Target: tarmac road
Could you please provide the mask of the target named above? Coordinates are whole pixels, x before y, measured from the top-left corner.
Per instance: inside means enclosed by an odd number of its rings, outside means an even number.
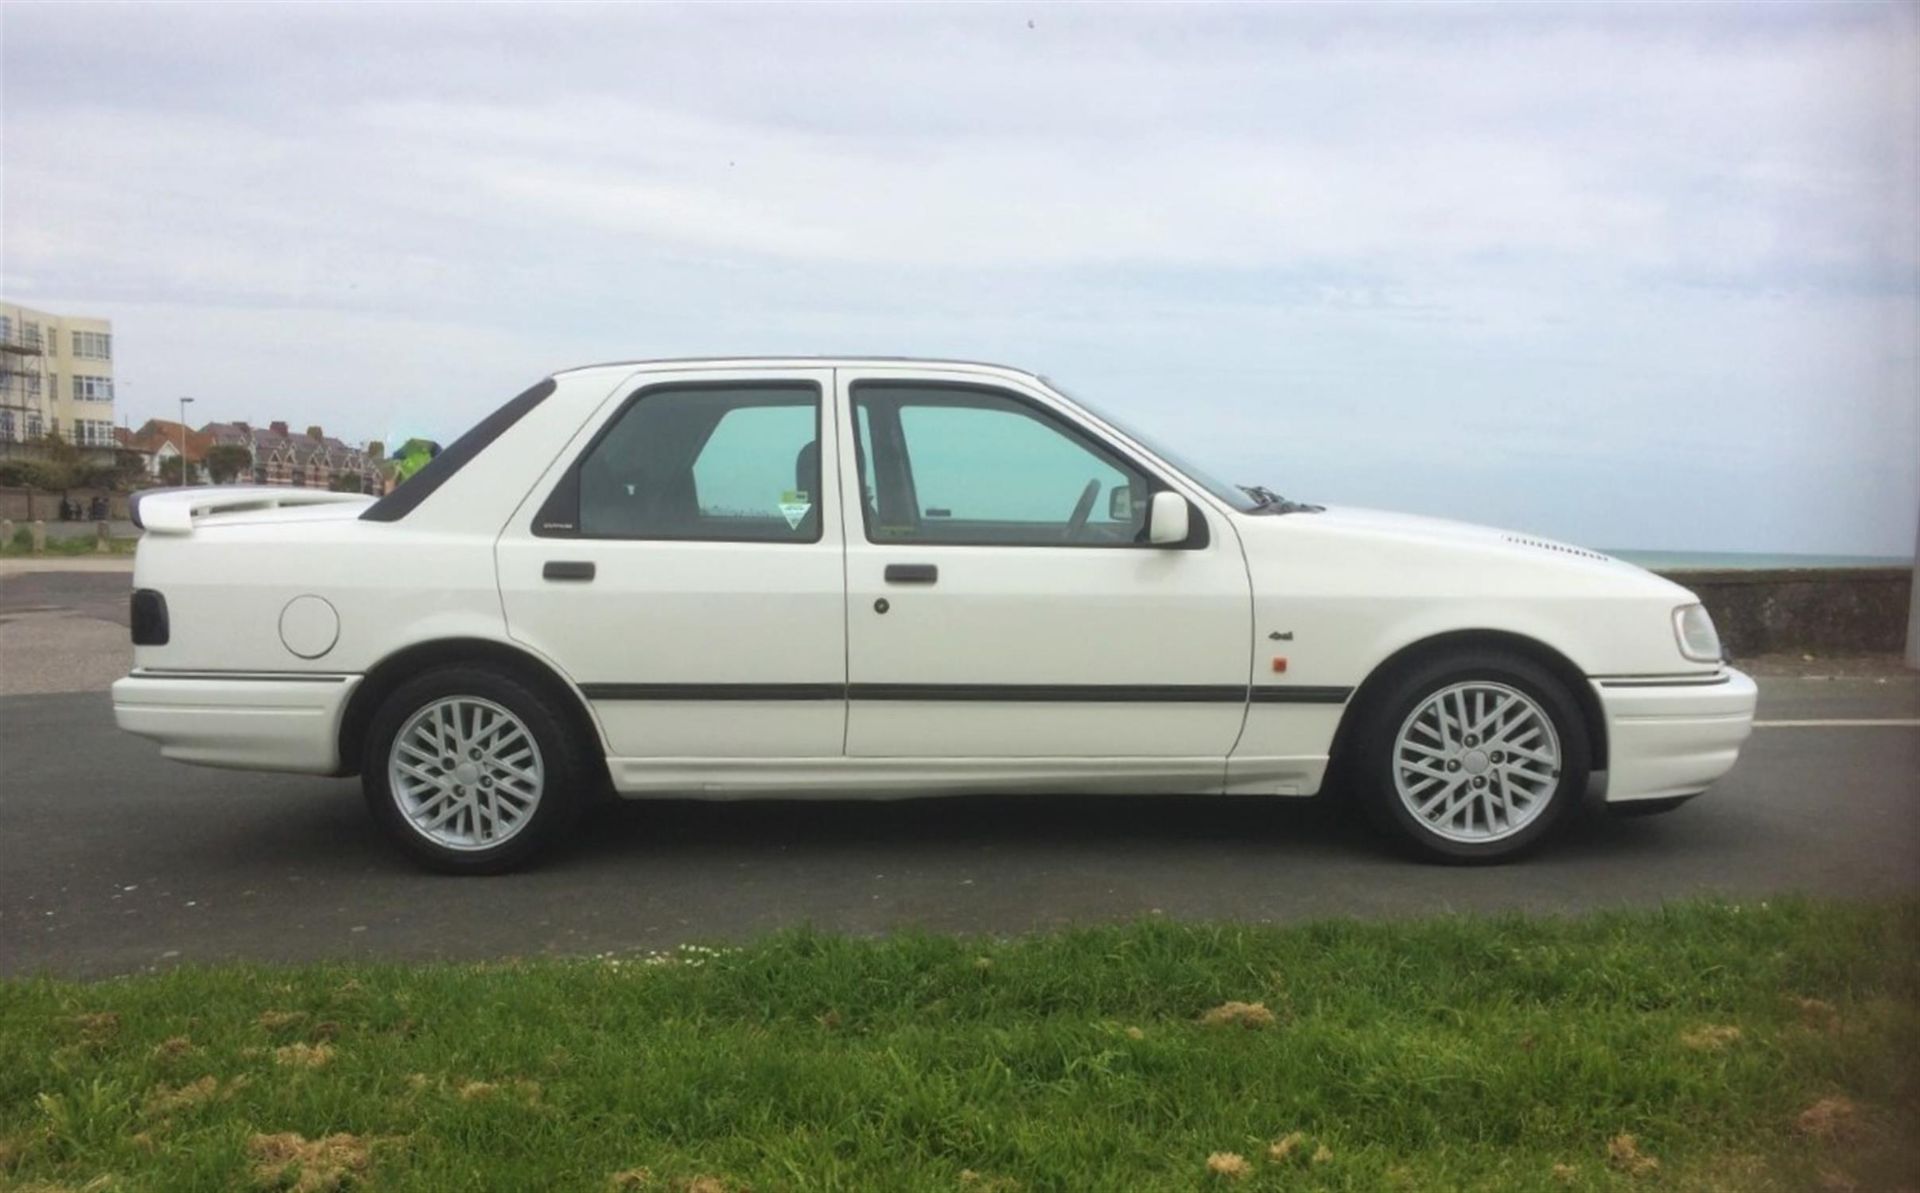
[[[1789,892],[1853,896],[1906,895],[1920,889],[1920,726],[1920,679],[1895,672],[1840,679],[1763,679],[1762,721],[1896,720],[1906,725],[1789,725],[1759,728],[1737,769],[1712,792],[1671,815],[1586,823],[1525,864],[1463,870],[1404,862],[1332,809],[1313,802],[1231,798],[959,799],[880,803],[636,803],[600,812],[576,841],[535,871],[485,880],[422,874],[389,850],[367,816],[354,782],[195,769],[161,760],[152,745],[115,731],[103,682],[125,669],[125,570],[0,575],[0,698],[0,974],[106,975],[218,960],[468,959],[660,949],[686,941],[718,941],[797,923],[860,933],[905,928],[1001,933],[1150,915],[1247,920],[1409,916],[1456,910],[1577,911],[1715,893],[1757,898]]]

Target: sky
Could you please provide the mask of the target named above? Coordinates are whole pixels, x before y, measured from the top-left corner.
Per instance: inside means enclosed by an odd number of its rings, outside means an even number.
[[[991,360],[1034,369],[1229,477],[1312,500],[1465,518],[1609,548],[1911,555],[1920,505],[1920,5],[984,6],[41,5],[10,0],[0,8],[0,285],[9,301],[114,320],[119,417],[136,425],[194,395],[193,419],[283,420],[349,438],[452,437],[532,380],[573,364],[653,356],[875,352]]]

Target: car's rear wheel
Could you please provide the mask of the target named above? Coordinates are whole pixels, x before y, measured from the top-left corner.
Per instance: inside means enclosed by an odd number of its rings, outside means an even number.
[[[590,772],[573,730],[542,695],[510,675],[479,667],[448,667],[427,673],[398,687],[379,707],[370,726],[362,766],[363,786],[372,814],[404,852],[429,867],[452,873],[497,873],[522,864],[566,831],[580,811]]]
[[[1448,862],[1490,862],[1511,859],[1536,846],[1556,829],[1585,789],[1591,760],[1583,716],[1571,695],[1551,673],[1524,656],[1488,651],[1434,659],[1409,669],[1363,711],[1356,753],[1356,793],[1373,822],[1425,857]]]

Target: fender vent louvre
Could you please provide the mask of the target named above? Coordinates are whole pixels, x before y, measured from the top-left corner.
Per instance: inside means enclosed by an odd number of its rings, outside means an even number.
[[[1510,534],[1503,536],[1506,541],[1519,545],[1585,558],[1606,561],[1611,557],[1598,552],[1555,542]]]

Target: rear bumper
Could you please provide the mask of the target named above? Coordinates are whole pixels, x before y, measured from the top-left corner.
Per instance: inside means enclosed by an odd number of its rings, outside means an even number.
[[[341,770],[338,747],[341,717],[360,676],[198,672],[136,672],[114,683],[112,695],[116,724],[123,730],[156,741],[167,758],[198,765],[333,775]]]
[[[1752,678],[1729,667],[1716,682],[1667,684],[1636,680],[1602,680],[1594,683],[1606,717],[1609,741],[1609,771],[1604,799],[1609,803],[1670,798],[1699,793],[1730,770],[1751,731],[1758,690]]]

